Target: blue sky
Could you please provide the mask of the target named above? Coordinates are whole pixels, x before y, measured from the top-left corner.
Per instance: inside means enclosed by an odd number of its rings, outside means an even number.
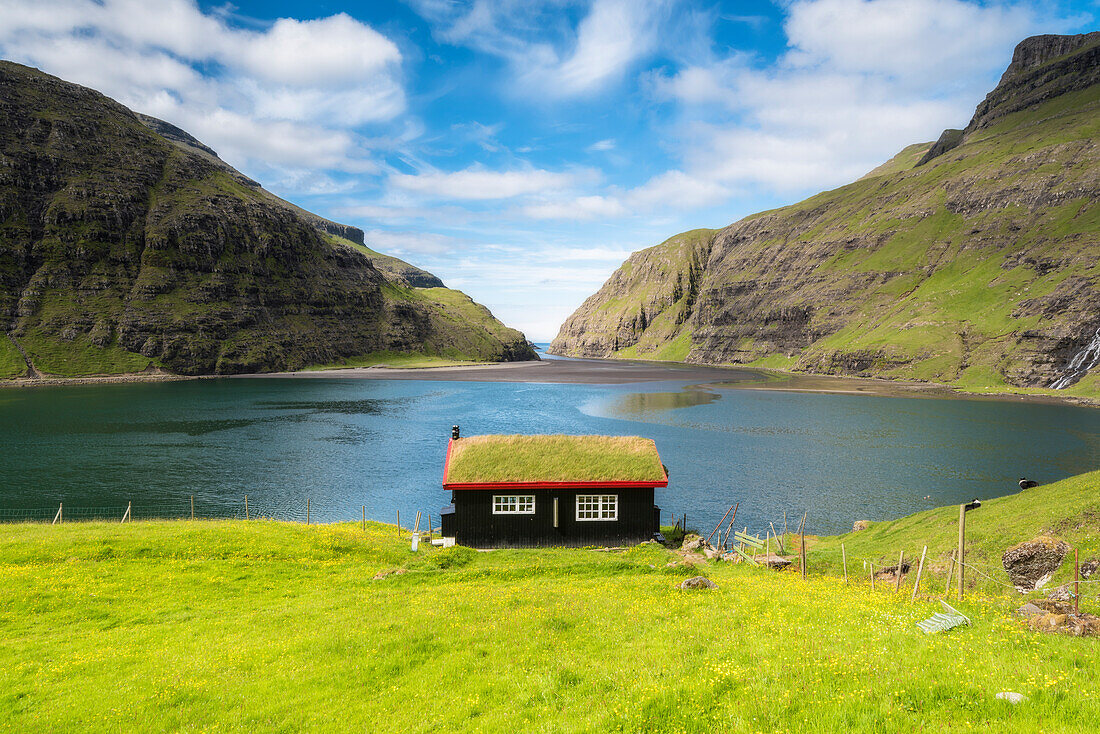
[[[371,246],[429,269],[538,341],[550,339],[562,321],[631,253],[686,229],[724,226],[745,215],[791,202],[858,177],[910,143],[934,139],[944,127],[962,127],[1005,68],[1015,44],[1028,35],[1096,30],[1100,2],[969,2],[962,0],[747,0],[740,2],[587,0],[409,0],[405,2],[197,2],[182,0],[1,0],[0,55],[100,90],[132,108],[176,123],[213,147],[224,159],[284,197],[322,215],[362,227]]]

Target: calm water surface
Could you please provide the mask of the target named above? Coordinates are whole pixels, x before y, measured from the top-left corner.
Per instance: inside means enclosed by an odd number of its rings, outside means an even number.
[[[857,519],[886,519],[936,505],[1009,494],[1022,474],[1047,482],[1100,467],[1100,411],[1067,406],[1011,402],[901,398],[708,389],[670,382],[618,386],[330,379],[233,379],[0,390],[0,513],[35,508],[123,507],[131,500],[137,513],[185,514],[193,494],[199,516],[240,514],[246,492],[252,512],[304,518],[306,497],[317,521],[357,519],[364,504],[369,518],[392,522],[398,509],[405,520],[418,510],[434,512],[450,500],[439,484],[451,424],[460,424],[464,433],[591,433],[653,437],[670,471],[670,487],[657,493],[665,518],[687,512],[691,523],[712,528],[733,501],[741,500],[738,524],[761,530],[771,521],[808,511],[811,532],[844,532]]]

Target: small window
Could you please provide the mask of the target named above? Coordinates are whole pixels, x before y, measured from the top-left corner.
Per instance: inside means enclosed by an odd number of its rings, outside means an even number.
[[[535,514],[535,497],[531,495],[505,496],[496,495],[493,498],[493,514]]]
[[[576,519],[580,521],[617,520],[617,513],[618,495],[577,495]]]

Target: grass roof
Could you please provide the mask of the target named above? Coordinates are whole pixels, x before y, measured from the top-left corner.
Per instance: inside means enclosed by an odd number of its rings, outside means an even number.
[[[484,435],[462,438],[453,442],[445,483],[612,481],[663,482],[665,476],[654,441],[639,437],[545,435]]]

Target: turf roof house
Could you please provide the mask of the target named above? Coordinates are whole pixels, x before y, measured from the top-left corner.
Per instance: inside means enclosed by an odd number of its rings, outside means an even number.
[[[653,538],[659,529],[660,509],[654,505],[654,488],[667,486],[668,479],[653,440],[635,437],[540,435],[488,435],[459,438],[456,426],[448,447],[442,487],[452,492],[452,505],[442,510],[443,535],[455,538],[458,544],[474,547],[619,545],[639,543]]]

